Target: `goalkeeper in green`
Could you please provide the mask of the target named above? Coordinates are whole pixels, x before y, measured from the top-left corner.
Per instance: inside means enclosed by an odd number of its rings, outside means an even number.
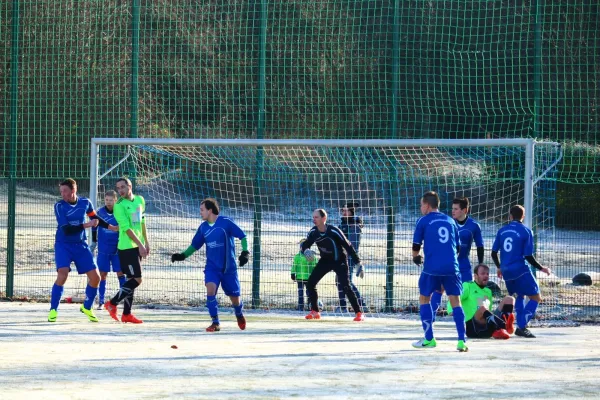
[[[297,283],[298,293],[298,304],[297,308],[299,312],[304,310],[304,290],[309,277],[316,265],[314,254],[310,254],[310,257],[308,257],[300,251],[294,258],[291,270],[291,279]],[[306,297],[310,299],[310,295],[307,290]],[[301,245],[306,239],[302,239],[299,243]],[[308,252],[315,253],[310,250],[306,250]]]
[[[489,279],[489,267],[483,264],[479,264],[474,268],[473,281],[464,282],[462,293],[460,297],[462,306],[465,314],[466,335],[470,338],[482,338],[509,339],[510,335],[515,332],[513,311],[514,309],[515,299],[510,296],[503,298],[497,308],[494,312],[490,311],[493,299],[492,292],[487,286]],[[448,302],[448,310],[452,309]]]

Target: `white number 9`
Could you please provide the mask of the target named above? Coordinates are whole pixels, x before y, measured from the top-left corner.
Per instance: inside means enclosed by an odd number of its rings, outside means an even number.
[[[449,239],[449,233],[448,229],[444,227],[440,227],[438,230],[439,240],[441,243],[447,243]]]
[[[511,252],[513,245],[512,247],[513,238],[509,237],[507,238],[506,238],[503,244],[503,247],[506,252]]]

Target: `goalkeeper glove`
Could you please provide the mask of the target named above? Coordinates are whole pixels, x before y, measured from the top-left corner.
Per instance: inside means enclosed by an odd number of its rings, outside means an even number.
[[[171,259],[171,261],[172,263],[176,261],[183,261],[187,258],[186,257],[184,254],[178,253],[174,253],[176,254],[172,254]]]
[[[419,255],[413,257],[413,262],[418,266],[422,265],[423,261],[423,257],[419,254]]]
[[[294,281],[296,281],[296,275],[295,274],[291,274],[291,279]]]
[[[250,254],[247,250],[243,250],[245,251],[242,251],[238,259],[239,261],[239,266],[241,267],[247,264],[249,260],[249,254]]]
[[[354,266],[357,268],[356,275],[356,277],[361,277],[359,278],[363,279],[365,274],[365,269],[363,265],[359,263]]]
[[[89,247],[90,250],[92,254],[94,253],[97,247],[97,242],[92,242],[90,246]]]

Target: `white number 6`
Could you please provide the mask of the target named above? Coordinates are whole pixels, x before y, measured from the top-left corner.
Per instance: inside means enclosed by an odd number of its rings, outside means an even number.
[[[448,229],[444,227],[440,227],[438,230],[438,235],[440,236],[439,241],[442,243],[447,243],[449,239],[449,233]]]
[[[506,238],[503,244],[503,247],[506,252],[511,252],[513,247],[512,244],[513,240],[511,237],[507,237],[509,238]]]

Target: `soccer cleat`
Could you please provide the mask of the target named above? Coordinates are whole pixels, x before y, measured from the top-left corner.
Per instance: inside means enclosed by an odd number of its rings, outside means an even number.
[[[137,318],[132,314],[126,314],[128,315],[123,314],[121,318],[121,322],[126,323],[140,324],[144,322],[143,321]]]
[[[468,348],[465,342],[461,340],[459,340],[457,344],[457,350],[460,352],[468,352],[469,349]]]
[[[246,326],[246,320],[244,316],[242,315],[238,316],[236,316],[238,326],[241,330],[245,330]]]
[[[98,305],[97,310],[102,310],[103,308],[104,302],[100,302]]]
[[[522,329],[517,327],[515,331],[515,335],[527,338],[536,338],[536,336],[531,333],[527,328]]]
[[[348,313],[348,308],[346,307],[339,307],[339,306],[334,309],[334,313],[339,314],[344,313]]]
[[[80,307],[80,312],[84,313],[88,318],[90,322],[97,322],[99,321],[97,317],[94,315],[93,310],[84,308],[84,307],[82,304]]]
[[[48,316],[48,322],[56,322],[57,316],[57,310],[55,309],[51,309]]]
[[[412,345],[415,348],[435,348],[437,345],[435,338],[431,340],[422,339],[416,342],[413,342]]]
[[[363,313],[362,312],[358,312],[353,320],[353,321],[360,322],[365,320],[365,317]]]
[[[509,339],[510,337],[509,333],[504,329],[499,329],[495,331],[494,331],[492,335],[493,338],[496,339]]]
[[[213,323],[208,327],[206,328],[206,332],[216,332],[220,331],[220,325],[215,323]]]
[[[109,314],[114,320],[119,321],[119,319],[117,313],[117,306],[113,305],[110,301],[104,304],[104,308],[108,311]]]
[[[503,317],[506,326],[506,330],[509,334],[513,334],[515,333],[514,320],[514,314],[509,314],[508,317],[504,316]]]
[[[320,312],[315,311],[311,311],[308,315],[305,316],[305,319],[312,320],[317,320],[321,318]]]

